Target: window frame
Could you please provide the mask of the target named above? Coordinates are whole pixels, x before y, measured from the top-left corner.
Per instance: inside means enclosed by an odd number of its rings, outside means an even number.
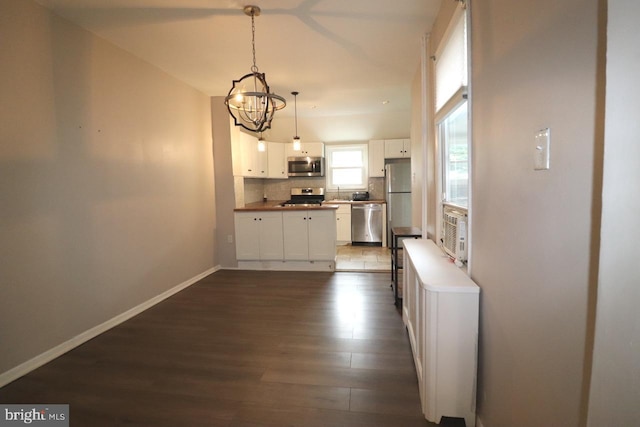
[[[368,190],[368,181],[369,177],[368,168],[368,143],[354,143],[350,144],[345,144],[325,145],[326,171],[325,175],[326,179],[325,185],[327,191],[348,190],[358,191],[361,190],[365,191]],[[362,166],[355,166],[361,170],[362,185],[356,185],[342,184],[338,185],[333,182],[333,169],[347,169],[347,167],[337,167],[333,165],[332,158],[334,152],[347,151],[355,151],[360,151],[362,158]]]
[[[469,103],[466,94],[466,87],[461,89],[461,93],[448,101],[445,108],[441,109],[436,121],[436,128],[438,145],[440,148],[440,193],[440,201],[442,205],[451,205],[468,213],[470,193],[470,169],[471,165],[470,150],[469,119]],[[448,171],[449,162],[447,158],[448,154],[449,145],[443,134],[444,134],[443,126],[447,119],[465,104],[467,104],[466,120],[467,164],[467,206],[463,205],[451,200],[449,195],[446,191],[449,187],[449,169]]]

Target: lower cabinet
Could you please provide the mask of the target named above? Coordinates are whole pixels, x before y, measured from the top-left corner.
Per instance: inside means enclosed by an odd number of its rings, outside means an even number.
[[[336,219],[337,241],[345,243],[346,242],[351,242],[351,204],[341,204],[338,209],[336,213]]]
[[[284,236],[284,256],[285,260],[334,260],[336,255],[336,222],[334,210],[317,210],[301,211],[297,210],[295,211],[283,212]]]
[[[247,261],[258,261],[262,263],[258,267],[268,269],[272,267],[296,269],[297,268],[308,269],[307,264],[311,264],[315,261],[330,261],[324,268],[331,269],[335,268],[336,246],[336,215],[335,210],[293,210],[289,211],[255,211],[235,212],[236,259],[240,262]],[[299,263],[286,261],[298,261],[307,263]],[[283,267],[283,263],[290,265]]]
[[[283,220],[282,213],[278,212],[260,211],[250,212],[236,212],[235,217],[236,251],[236,258],[239,260],[284,260],[283,229]]]

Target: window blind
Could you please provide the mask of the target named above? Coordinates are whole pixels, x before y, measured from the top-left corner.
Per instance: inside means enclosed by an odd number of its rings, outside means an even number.
[[[435,60],[435,71],[436,113],[462,88],[467,87],[468,74],[467,69],[466,16],[464,9],[460,8],[456,12],[453,17],[437,52]]]

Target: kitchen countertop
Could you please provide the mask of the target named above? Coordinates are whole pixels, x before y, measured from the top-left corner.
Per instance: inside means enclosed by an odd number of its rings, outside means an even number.
[[[316,206],[288,206],[284,207],[280,205],[287,200],[269,200],[265,202],[260,202],[248,203],[243,207],[233,209],[237,212],[246,211],[272,211],[295,210],[319,210],[338,209],[339,205],[344,204],[357,204],[380,203],[387,203],[383,200],[356,201],[344,200],[325,200],[322,205]]]
[[[365,201],[343,200],[334,199],[332,200],[327,200],[323,203],[336,204],[377,204],[386,203],[386,201],[382,199],[373,199]]]
[[[286,200],[270,200],[265,202],[260,202],[248,203],[243,207],[234,209],[235,212],[248,211],[275,211],[308,210],[332,210],[338,209],[339,205],[325,202],[324,204],[315,206],[281,206],[281,204],[286,202]]]

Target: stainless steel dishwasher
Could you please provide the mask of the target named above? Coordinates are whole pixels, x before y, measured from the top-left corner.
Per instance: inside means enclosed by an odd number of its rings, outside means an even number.
[[[352,233],[352,244],[359,245],[381,246],[382,242],[382,217],[383,211],[382,204],[378,203],[367,203],[363,204],[353,204],[351,211],[352,223],[351,221]]]

